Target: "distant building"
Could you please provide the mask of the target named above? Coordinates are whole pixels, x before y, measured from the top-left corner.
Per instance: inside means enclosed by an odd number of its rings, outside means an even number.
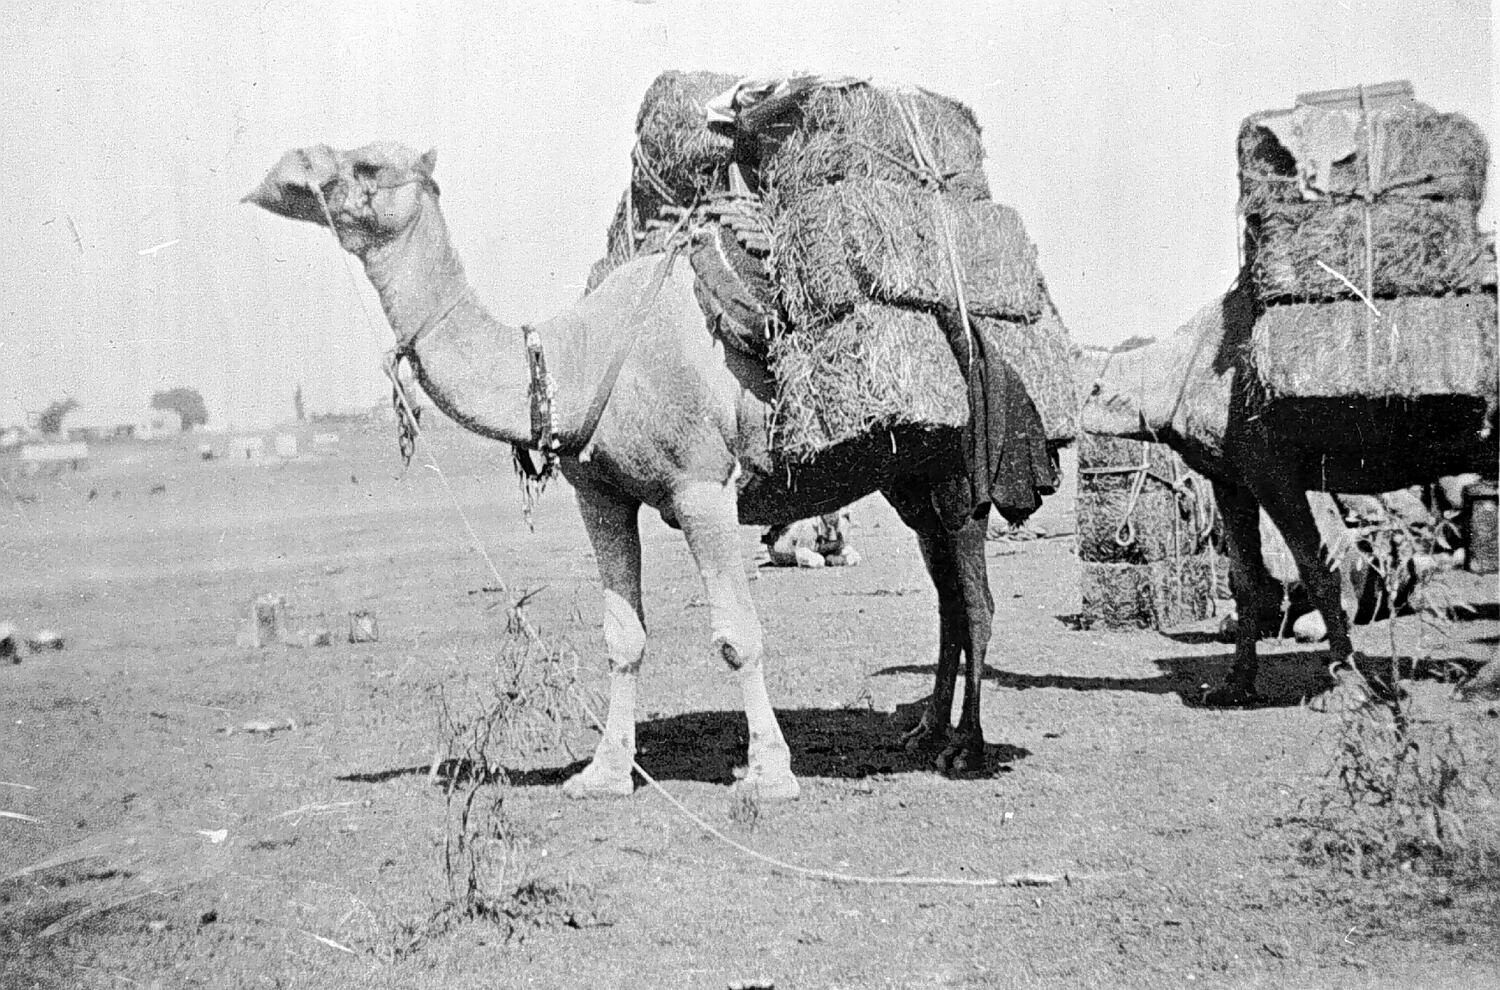
[[[182,433],[182,415],[175,410],[154,409],[143,407],[115,406],[89,403],[81,405],[66,416],[63,426],[63,432],[69,440],[79,442],[95,442],[133,438],[147,440],[175,436]]]
[[[139,439],[152,439],[180,435],[183,431],[181,414],[177,410],[149,409],[143,422],[139,424],[136,434]]]

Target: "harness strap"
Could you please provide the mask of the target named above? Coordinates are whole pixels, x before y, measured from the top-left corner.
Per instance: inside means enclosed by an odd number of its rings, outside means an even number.
[[[673,233],[673,244],[660,263],[657,271],[633,312],[629,327],[630,333],[625,345],[617,350],[591,400],[582,424],[581,432],[584,442],[578,456],[580,462],[586,463],[591,459],[596,439],[597,428],[610,399],[625,361],[629,357],[640,334],[641,324],[639,314],[656,296],[672,269],[673,264],[683,246]]]

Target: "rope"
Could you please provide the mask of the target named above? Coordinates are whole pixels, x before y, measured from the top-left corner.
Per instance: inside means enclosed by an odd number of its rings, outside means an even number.
[[[1373,353],[1374,321],[1380,317],[1380,311],[1369,301],[1374,295],[1373,283],[1374,255],[1372,206],[1375,190],[1372,137],[1365,86],[1361,83],[1358,87],[1360,114],[1360,130],[1364,146],[1365,195],[1361,199],[1364,231],[1364,275],[1365,291],[1363,295],[1368,311],[1365,315],[1366,334],[1365,341],[1366,371],[1373,369]]]

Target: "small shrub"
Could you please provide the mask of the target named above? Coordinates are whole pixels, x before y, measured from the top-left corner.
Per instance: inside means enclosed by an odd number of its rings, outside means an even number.
[[[1386,686],[1364,702],[1343,712],[1328,777],[1335,783],[1320,796],[1314,814],[1302,820],[1311,827],[1303,849],[1311,857],[1364,877],[1395,869],[1428,872],[1445,876],[1500,879],[1500,823],[1497,819],[1496,757],[1500,757],[1494,738],[1416,717],[1411,695],[1399,689],[1403,653],[1398,647],[1398,618],[1390,619],[1389,667],[1375,678]],[[1416,525],[1391,517],[1368,529],[1361,542],[1394,603],[1400,583],[1416,578],[1410,597],[1423,633],[1446,635],[1450,606],[1431,582],[1435,570],[1415,568],[1416,560],[1432,554],[1443,534],[1441,526]]]
[[[605,924],[593,888],[568,880],[558,882],[541,873],[540,839],[513,811],[515,777],[521,767],[559,749],[572,753],[568,743],[573,730],[585,723],[584,690],[577,680],[577,657],[571,650],[548,648],[531,628],[521,629],[513,619],[486,685],[479,686],[468,680],[453,688],[443,685],[436,692],[446,818],[441,858],[448,894],[425,919],[398,923],[380,955],[399,959],[418,952],[425,943],[465,922],[480,921],[499,926],[506,940],[523,938],[527,931],[549,927],[590,927]]]

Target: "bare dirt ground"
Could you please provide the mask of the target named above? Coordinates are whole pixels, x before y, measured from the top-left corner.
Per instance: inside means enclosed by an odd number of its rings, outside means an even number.
[[[404,474],[384,428],[343,426],[339,444],[285,465],[197,461],[195,441],[107,449],[89,470],[0,494],[0,620],[63,632],[68,647],[0,667],[0,810],[36,820],[0,816],[0,877],[52,859],[73,860],[0,883],[0,987],[723,987],[744,979],[800,987],[1476,987],[1500,985],[1500,896],[1493,878],[1433,877],[1414,870],[1358,879],[1303,854],[1309,812],[1326,793],[1341,720],[1301,703],[1324,689],[1319,650],[1282,641],[1262,644],[1273,703],[1253,710],[1208,710],[1197,700],[1230,660],[1207,623],[1167,636],[1074,630],[1078,571],[1068,536],[989,545],[997,611],[984,704],[993,773],[947,780],[905,755],[895,740],[930,687],[936,642],[935,603],[912,538],[880,500],[853,510],[861,567],[815,571],[760,568],[754,589],[767,629],[771,688],[805,788],[800,802],[746,809],[728,791],[745,739],[737,689],[709,653],[702,593],[679,534],[645,517],[647,612],[654,640],[641,688],[640,763],[690,810],[738,841],[804,866],[883,876],[999,877],[1028,871],[1067,878],[1049,887],[843,885],[784,875],[704,834],[649,788],[618,802],[568,803],[556,785],[592,746],[591,732],[539,757],[508,796],[507,811],[527,839],[527,871],[571,899],[551,922],[506,932],[480,920],[431,931],[410,953],[394,950],[443,899],[444,786],[427,774],[437,748],[437,685],[484,685],[506,621],[492,577],[453,506],[460,504],[508,583],[540,589],[528,612],[547,635],[579,648],[590,687],[605,686],[593,561],[566,485],[543,497],[534,535],[524,527],[506,450],[443,427],[425,437],[452,487],[417,462]],[[1456,573],[1445,580],[1479,610],[1449,641],[1418,643],[1416,622],[1403,619],[1397,648],[1411,655],[1490,657],[1497,648],[1496,582]],[[337,634],[329,648],[237,647],[249,601],[268,590],[285,595],[298,625],[325,623]],[[1447,683],[1410,680],[1416,716],[1481,741],[1500,730],[1494,701],[1456,702]],[[379,642],[346,643],[347,614],[363,608],[379,616]],[[1062,494],[1034,522],[1043,533],[1071,532],[1072,498]],[[1362,649],[1389,649],[1389,623],[1359,630]],[[270,734],[244,731],[256,719],[284,727]]]

